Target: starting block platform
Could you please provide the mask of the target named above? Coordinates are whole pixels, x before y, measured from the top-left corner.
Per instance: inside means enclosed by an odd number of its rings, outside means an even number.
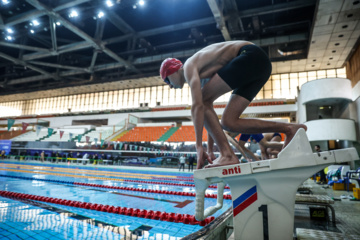
[[[198,170],[194,171],[194,178],[196,193],[196,199],[195,216],[198,221],[203,220],[217,211],[222,208],[224,187],[227,183],[231,190],[233,205],[233,222],[235,239],[247,240],[248,239],[255,239],[274,240],[293,239],[294,217],[295,199],[298,186],[303,183],[306,179],[327,166],[331,164],[351,161],[360,159],[355,148],[350,148],[317,153],[313,153],[304,129],[299,129],[294,137],[285,149],[280,152],[277,159],[267,160]],[[214,183],[218,184],[217,204],[204,209],[205,192],[209,185]]]

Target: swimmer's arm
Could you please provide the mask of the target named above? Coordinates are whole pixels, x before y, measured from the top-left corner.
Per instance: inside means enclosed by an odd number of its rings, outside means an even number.
[[[187,65],[185,71],[185,78],[186,78],[191,89],[192,101],[192,105],[191,112],[195,130],[196,140],[196,146],[197,148],[202,147],[202,138],[204,122],[204,107],[202,99],[201,85],[200,80],[199,73],[194,67]]]
[[[269,148],[282,149],[283,145],[284,144],[279,142],[267,141],[264,137],[259,143],[259,145],[265,147],[265,148]]]
[[[248,157],[249,155],[251,159],[252,158],[255,161],[260,161],[260,159],[252,152],[247,148],[245,147],[245,143],[247,142],[240,140],[238,144],[239,144],[240,148],[241,146],[246,153]]]

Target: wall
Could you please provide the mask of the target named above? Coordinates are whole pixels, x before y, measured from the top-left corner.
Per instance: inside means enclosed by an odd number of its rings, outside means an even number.
[[[346,74],[348,79],[350,79],[353,87],[360,81],[360,46],[358,43],[358,46],[354,53],[347,63],[346,66]]]

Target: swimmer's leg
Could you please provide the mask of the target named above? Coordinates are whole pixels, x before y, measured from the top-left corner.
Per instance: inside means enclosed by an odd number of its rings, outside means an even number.
[[[280,132],[285,134],[286,138],[284,144],[285,148],[294,136],[298,129],[302,128],[307,129],[305,125],[301,124],[281,123],[283,122],[268,121],[256,119],[244,119],[239,117],[250,103],[250,101],[241,96],[232,93],[230,100],[225,109],[221,120],[221,124],[225,130],[236,132],[246,133],[250,134],[255,133]]]

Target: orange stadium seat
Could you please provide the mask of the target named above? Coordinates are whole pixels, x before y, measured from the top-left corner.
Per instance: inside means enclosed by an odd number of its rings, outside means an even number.
[[[188,141],[195,142],[196,140],[195,131],[194,126],[182,126],[166,141],[169,142],[184,142]],[[205,128],[203,130],[203,136],[202,141],[207,141],[207,132]]]
[[[116,140],[119,141],[135,142],[148,141],[156,141],[166,132],[172,127],[170,126],[153,126],[151,127],[136,127],[131,130],[127,133],[118,139]]]

